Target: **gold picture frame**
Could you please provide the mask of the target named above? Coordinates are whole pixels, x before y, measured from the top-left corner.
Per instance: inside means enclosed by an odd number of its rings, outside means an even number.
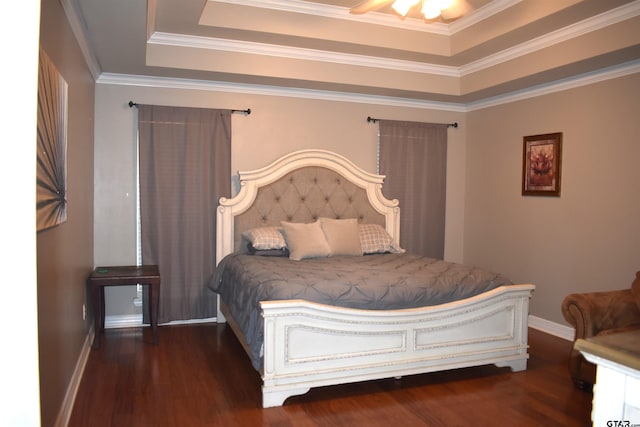
[[[561,180],[562,132],[558,133],[553,133],[529,136],[523,137],[523,162],[522,185],[522,195],[531,196],[545,196],[560,197]]]

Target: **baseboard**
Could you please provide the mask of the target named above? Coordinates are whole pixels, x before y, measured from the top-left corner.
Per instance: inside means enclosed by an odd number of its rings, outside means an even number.
[[[93,326],[91,326],[83,344],[80,354],[70,381],[65,394],[62,404],[54,425],[56,427],[66,427],[70,420],[75,400],[84,372],[89,356],[93,339],[95,335]]]
[[[528,320],[528,325],[532,328],[564,339],[569,341],[573,341],[575,332],[572,327],[560,324],[531,315],[529,315]]]
[[[105,323],[104,325],[105,329],[120,328],[125,328],[146,326],[142,324],[142,314],[134,314],[130,315],[105,315]]]
[[[142,314],[135,314],[131,315],[117,315],[105,316],[105,329],[118,328],[145,327],[150,325],[146,324],[142,325]],[[211,317],[211,318],[180,320],[163,323],[159,326],[170,325],[193,324],[206,323],[218,322],[216,317]]]

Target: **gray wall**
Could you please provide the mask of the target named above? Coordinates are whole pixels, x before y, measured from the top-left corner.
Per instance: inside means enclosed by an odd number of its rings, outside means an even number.
[[[64,224],[37,233],[38,313],[39,323],[41,416],[43,426],[54,425],[87,338],[89,319],[83,321],[83,306],[86,302],[86,279],[93,267],[93,182],[94,94],[95,84],[77,44],[60,3],[56,0],[44,0],[41,5],[40,44],[68,84],[67,178],[68,219]]]
[[[638,171],[640,123],[640,73],[468,113],[467,193],[466,198],[464,252],[465,262],[483,265],[505,273],[515,281],[535,283],[537,287],[531,302],[531,311],[535,316],[555,322],[565,323],[560,310],[561,301],[567,293],[600,290],[628,288],[640,267],[640,175]],[[522,150],[523,136],[563,131],[561,197],[521,197]]]
[[[332,100],[212,91],[204,87],[200,90],[158,88],[102,83],[98,82],[96,93],[96,145],[95,167],[96,181],[94,234],[95,263],[104,265],[135,262],[135,150],[137,113],[126,105],[130,99],[138,103],[240,109],[251,108],[252,112],[249,116],[234,114],[232,118],[232,171],[249,170],[261,167],[288,152],[308,148],[318,148],[333,151],[345,156],[368,171],[375,173],[378,125],[366,122],[367,116],[391,119],[422,121],[442,123],[461,122],[461,128],[449,130],[449,144],[446,257],[453,260],[462,260],[462,238],[463,222],[465,145],[464,113],[455,111],[439,111],[401,106]],[[133,306],[135,288],[115,287],[106,290],[107,320],[111,317],[134,315],[140,310]]]
[[[343,154],[368,171],[375,171],[377,126],[366,123],[365,116],[433,122],[460,121],[460,128],[449,130],[448,186],[446,244],[445,258],[504,272],[516,282],[537,284],[531,305],[531,315],[565,328],[558,333],[566,335],[566,324],[560,313],[560,304],[565,295],[572,292],[628,287],[639,267],[640,198],[633,197],[640,185],[633,167],[640,145],[636,144],[639,125],[633,114],[638,111],[640,96],[639,74],[632,75],[490,107],[471,109],[466,113],[326,100],[227,93],[202,90],[156,88],[97,84],[96,113],[101,119],[96,125],[96,179],[95,258],[97,263],[135,261],[134,152],[136,114],[125,104],[132,98],[135,102],[220,108],[252,108],[251,116],[233,115],[233,170],[246,170],[260,167],[289,151],[306,148],[322,148]],[[564,135],[562,193],[560,198],[521,197],[522,140],[523,136],[562,131]],[[108,299],[107,314],[116,316],[134,313],[134,291],[115,287]]]

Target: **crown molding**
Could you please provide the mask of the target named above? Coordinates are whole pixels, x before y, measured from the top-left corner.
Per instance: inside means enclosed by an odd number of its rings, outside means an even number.
[[[330,91],[262,85],[220,82],[202,80],[182,79],[107,73],[103,73],[95,83],[100,84],[110,84],[173,89],[239,93],[257,95],[286,97],[371,104],[426,109],[431,109],[443,111],[466,112],[465,104],[429,101],[415,99],[390,97]]]
[[[86,26],[78,14],[76,7],[73,0],[59,0],[62,6],[72,31],[75,37],[90,72],[95,80],[97,79],[102,72],[100,64],[95,55],[86,35],[85,30]]]
[[[640,60],[635,60],[629,62],[595,71],[581,74],[546,84],[534,86],[523,90],[511,92],[507,94],[478,101],[466,104],[466,111],[472,111],[532,98],[563,91],[575,88],[589,85],[633,74],[640,73]]]
[[[449,29],[449,35],[453,35],[470,27],[502,11],[514,6],[524,0],[494,0],[489,3],[456,20],[448,25]]]
[[[460,75],[465,76],[481,70],[486,69],[507,61],[533,53],[542,49],[550,47],[557,44],[624,21],[640,15],[640,1],[635,1],[576,23],[504,50],[467,64],[460,67]]]
[[[597,71],[587,73],[518,91],[469,103],[451,103],[350,93],[261,85],[219,82],[201,80],[183,79],[104,73],[97,79],[96,84],[126,85],[130,86],[237,93],[270,96],[288,97],[358,103],[457,112],[468,112],[541,96],[596,83],[633,74],[640,73],[640,59],[616,66],[610,67]]]
[[[354,15],[349,13],[349,8],[295,0],[208,0],[207,3],[225,3],[276,10],[287,12],[308,14],[318,16],[334,19],[340,19],[355,22],[385,26],[435,34],[446,35],[450,34],[448,24],[438,23],[439,22],[428,23],[423,20],[408,18],[402,19],[396,16],[373,11],[363,15]],[[354,4],[358,1],[359,0],[354,0]]]
[[[393,15],[372,11],[362,15],[354,15],[349,13],[349,8],[295,0],[207,0],[210,2],[227,3],[297,13],[302,13],[331,18],[384,26],[449,36],[465,29],[485,19],[522,1],[523,0],[495,0],[450,23],[430,22],[420,19],[407,18],[403,19]]]
[[[520,44],[459,67],[430,64],[420,62],[399,60],[368,56],[261,43],[158,32],[152,34],[148,43],[153,44],[238,52],[259,55],[351,65],[439,75],[451,77],[462,77],[541,50],[573,38],[581,36],[640,15],[640,1],[635,1]],[[304,4],[308,11],[312,3],[293,0],[234,0],[234,3],[256,3],[266,6],[298,5]],[[497,1],[495,8],[506,7],[507,1],[512,3],[516,0],[505,0],[505,2]],[[319,9],[314,3],[313,10]],[[336,6],[327,6],[332,9]]]
[[[216,50],[293,59],[332,63],[355,66],[371,67],[403,71],[440,75],[452,77],[460,77],[459,67],[437,65],[419,62],[400,60],[344,53],[252,42],[178,34],[154,32],[148,41],[149,44]]]

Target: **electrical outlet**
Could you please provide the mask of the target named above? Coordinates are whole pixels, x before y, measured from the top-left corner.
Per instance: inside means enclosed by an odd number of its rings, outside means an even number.
[[[82,316],[83,320],[86,320],[86,304],[83,304],[82,307]]]

